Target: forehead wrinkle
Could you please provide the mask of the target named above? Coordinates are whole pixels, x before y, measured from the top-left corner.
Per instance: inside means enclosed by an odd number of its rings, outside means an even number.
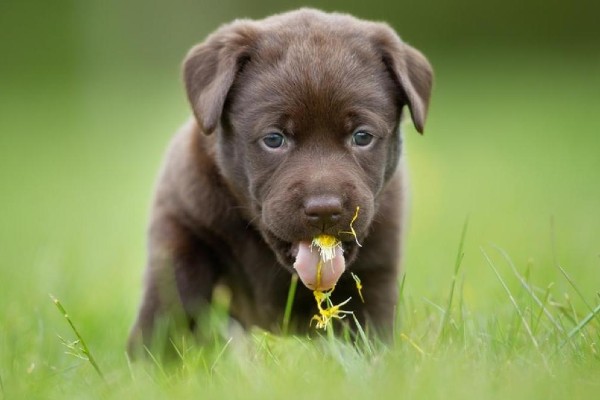
[[[367,70],[362,74],[353,69],[349,70],[345,68],[337,71],[326,64],[315,64],[292,68],[279,76],[275,82],[269,79],[264,80],[265,86],[271,85],[271,89],[265,89],[271,93],[263,99],[274,106],[279,105],[292,114],[300,113],[309,115],[313,118],[320,118],[343,112],[353,107],[380,109],[390,105],[380,96],[383,88],[369,79],[370,75]]]
[[[264,114],[284,114],[299,125],[316,127],[315,124],[322,124],[334,119],[344,119],[348,110],[354,107],[379,113],[389,110],[389,117],[395,108],[394,101],[390,95],[386,95],[389,77],[383,62],[377,62],[378,58],[373,48],[364,42],[363,38],[331,35],[308,31],[288,37],[290,43],[285,43],[286,35],[270,38],[258,47],[255,59],[250,62],[240,81],[238,94],[241,98],[239,112],[249,116],[248,120],[259,121]]]

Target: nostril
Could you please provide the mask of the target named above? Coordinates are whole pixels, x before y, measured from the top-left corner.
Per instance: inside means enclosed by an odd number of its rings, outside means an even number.
[[[306,214],[307,219],[311,221],[312,222],[338,222],[342,215],[338,214]]]
[[[304,212],[309,221],[315,223],[332,224],[340,220],[342,212],[342,201],[338,196],[326,195],[324,196],[313,196],[308,198],[304,203]]]

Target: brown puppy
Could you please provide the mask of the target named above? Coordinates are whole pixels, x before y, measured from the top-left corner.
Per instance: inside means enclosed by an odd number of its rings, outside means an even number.
[[[339,277],[333,297],[335,303],[353,297],[345,308],[354,311],[359,320],[384,337],[391,335],[397,298],[404,195],[400,123],[404,105],[409,107],[416,130],[423,131],[432,85],[432,68],[422,54],[406,44],[385,24],[362,21],[349,16],[304,9],[257,21],[239,20],[224,26],[190,51],[184,63],[184,82],[195,118],[187,123],[172,141],[156,190],[149,231],[149,256],[145,292],[139,315],[130,338],[130,349],[150,343],[160,321],[182,318],[189,327],[196,329],[204,307],[210,302],[215,284],[225,284],[232,292],[230,315],[246,327],[256,325],[275,332],[280,329],[293,267],[311,271],[310,261],[303,259],[313,237],[324,233],[341,239],[343,251],[335,255],[346,272]],[[316,307],[312,291],[302,285],[296,292],[291,326],[297,331],[306,331]],[[364,304],[359,300],[349,269],[359,276],[363,284]],[[357,205],[361,211],[353,225],[362,248],[348,232]]]

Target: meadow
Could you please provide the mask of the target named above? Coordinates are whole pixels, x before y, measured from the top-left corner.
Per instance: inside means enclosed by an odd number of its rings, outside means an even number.
[[[32,76],[15,81],[2,79],[0,134],[0,398],[282,398],[412,398],[535,399],[594,398],[600,389],[600,317],[598,311],[600,284],[600,59],[597,52],[496,49],[490,53],[483,47],[449,55],[440,50],[430,58],[437,72],[435,89],[426,134],[420,137],[407,122],[404,126],[411,180],[411,211],[395,345],[388,348],[359,339],[279,337],[256,330],[232,341],[222,330],[219,313],[215,312],[215,344],[203,348],[189,344],[180,349],[181,362],[171,365],[152,362],[130,364],[125,354],[125,341],[141,296],[146,221],[154,179],[169,136],[190,115],[177,72],[129,72],[90,70],[57,80],[54,74]],[[101,373],[81,353],[77,337],[48,294],[57,297],[89,347]]]

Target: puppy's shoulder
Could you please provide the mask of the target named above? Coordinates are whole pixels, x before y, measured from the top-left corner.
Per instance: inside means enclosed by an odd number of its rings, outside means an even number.
[[[153,215],[168,215],[193,221],[198,224],[206,225],[211,223],[209,216],[215,215],[227,200],[227,196],[221,189],[220,176],[215,162],[214,151],[214,143],[215,135],[204,135],[195,120],[191,118],[179,129],[170,142],[156,186],[153,208]]]

